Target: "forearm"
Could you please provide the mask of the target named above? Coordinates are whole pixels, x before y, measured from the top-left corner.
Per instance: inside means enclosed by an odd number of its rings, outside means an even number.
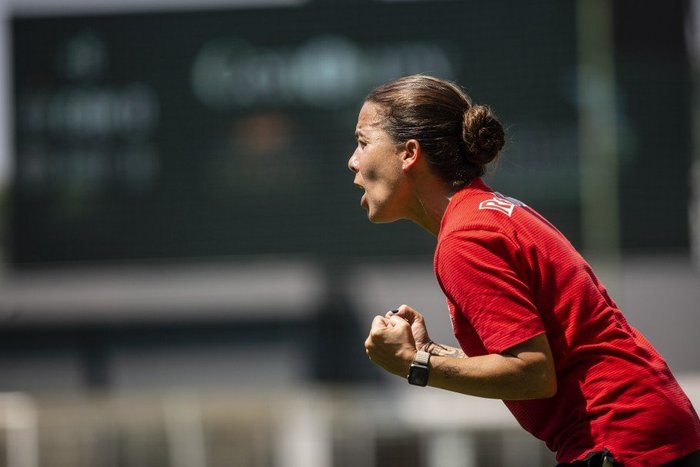
[[[376,316],[365,345],[369,359],[389,372],[402,377],[406,376],[418,350],[426,351],[431,355],[428,385],[468,395],[506,400],[521,400],[547,398],[556,394],[556,375],[553,358],[546,334],[542,333],[498,353],[468,358],[461,349],[431,342],[421,315],[406,305],[402,305],[399,309],[390,311],[385,317]]]
[[[430,386],[473,396],[506,400],[522,400],[546,398],[553,396],[556,391],[556,380],[549,375],[545,365],[526,365],[517,357],[501,354],[491,354],[482,356],[467,358],[458,358],[433,355],[430,360],[431,371],[428,382]]]

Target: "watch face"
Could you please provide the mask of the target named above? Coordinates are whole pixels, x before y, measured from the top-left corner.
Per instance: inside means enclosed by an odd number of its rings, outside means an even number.
[[[427,384],[429,373],[428,367],[423,365],[413,363],[409,370],[408,381],[410,384],[420,386],[426,386]]]

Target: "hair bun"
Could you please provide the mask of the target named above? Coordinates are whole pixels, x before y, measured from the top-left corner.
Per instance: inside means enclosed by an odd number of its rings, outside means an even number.
[[[462,137],[467,150],[467,156],[470,162],[474,164],[482,167],[493,161],[498,155],[505,143],[505,133],[503,127],[497,118],[492,112],[489,107],[481,105],[473,105],[464,113]]]

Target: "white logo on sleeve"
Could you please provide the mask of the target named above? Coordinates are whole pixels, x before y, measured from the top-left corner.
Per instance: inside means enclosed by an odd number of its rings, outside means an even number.
[[[482,201],[479,205],[479,210],[493,210],[501,212],[511,217],[516,206],[524,206],[524,204],[516,199],[504,197],[497,193],[495,195],[492,199]]]

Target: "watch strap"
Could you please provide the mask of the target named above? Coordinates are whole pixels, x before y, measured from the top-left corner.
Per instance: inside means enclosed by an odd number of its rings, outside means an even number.
[[[431,354],[427,352],[422,350],[418,350],[415,355],[414,362],[423,365],[428,365]]]

